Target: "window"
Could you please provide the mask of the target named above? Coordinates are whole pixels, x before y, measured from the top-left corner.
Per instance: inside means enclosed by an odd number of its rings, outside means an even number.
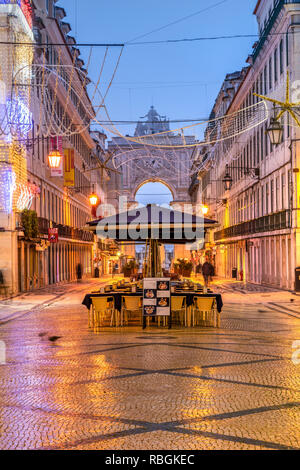
[[[273,69],[272,71],[273,64],[272,57],[270,57],[269,62],[269,89],[272,89],[273,83],[272,84],[273,80]]]
[[[263,77],[262,72],[259,77],[259,78],[260,93],[258,94],[263,94]]]
[[[279,177],[276,177],[276,186],[275,203],[275,212],[278,212],[279,210],[279,189],[280,191],[279,184]]]
[[[48,212],[47,216],[48,214],[48,219],[51,220],[51,206],[50,195],[50,191],[48,191]]]
[[[284,67],[283,62],[283,40],[280,41],[279,50],[279,56],[280,72],[280,76],[283,72]]]
[[[264,143],[265,134],[264,136],[264,127],[262,127],[261,130],[261,140],[260,138],[261,146],[261,161],[263,161],[265,155],[264,152],[265,148]]]
[[[260,157],[260,147],[259,136],[259,132],[258,130],[256,134],[257,136],[257,140],[256,138],[257,143],[257,147],[256,151],[257,155],[256,154],[256,159],[254,159],[253,164],[254,162],[253,166],[257,166],[259,165]],[[251,166],[252,168],[252,163]]]
[[[267,66],[265,66],[264,69],[263,78],[264,76],[264,94],[267,94],[268,92],[268,86],[266,85],[268,85],[267,81],[268,83],[267,76]]]
[[[282,198],[281,202],[282,208],[282,210],[285,209],[285,200],[286,184],[286,179],[285,174],[282,174],[281,179],[281,184]]]
[[[268,140],[267,129],[268,127],[266,123],[265,126],[264,138],[265,148],[265,157],[267,157],[269,152],[268,149]]]
[[[288,171],[288,203],[289,210],[292,206],[292,201],[289,197],[292,193],[293,181],[293,175],[291,170]]]
[[[277,47],[274,52],[274,82],[277,83],[278,77],[278,54]]]
[[[271,183],[271,187],[270,202],[271,204],[270,205],[271,213],[275,212],[274,211],[274,181],[272,178]]]
[[[261,216],[265,215],[264,214],[264,188],[262,185],[261,190]]]

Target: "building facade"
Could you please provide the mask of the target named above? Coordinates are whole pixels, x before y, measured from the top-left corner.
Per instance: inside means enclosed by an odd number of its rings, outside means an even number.
[[[22,172],[23,180],[15,186],[21,188],[21,198],[14,189],[11,206],[5,208],[2,203],[1,218],[3,227],[1,235],[1,269],[10,293],[23,292],[50,285],[74,280],[78,277],[87,278],[94,274],[95,263],[99,264],[101,249],[92,233],[83,228],[92,217],[89,195],[94,192],[99,196],[101,203],[105,203],[105,179],[110,178],[100,165],[105,158],[105,135],[100,132],[91,134],[89,125],[94,112],[87,91],[88,77],[74,38],[69,35],[72,27],[63,20],[67,13],[61,8],[56,6],[56,0],[37,0],[25,2],[21,1],[11,1],[10,8],[17,9],[21,25],[26,25],[27,42],[34,42],[26,69],[32,86],[32,75],[40,73],[40,82],[35,81],[35,86],[29,87],[31,95],[28,101],[31,125],[22,136],[13,133],[12,142],[22,153],[23,163]],[[48,153],[57,149],[63,155],[61,172],[55,173],[48,167]],[[0,4],[1,20],[11,23],[8,7]],[[52,130],[47,132],[44,116],[47,112],[52,115]],[[75,121],[79,129],[65,134],[61,130],[62,124],[70,129]],[[44,75],[50,71],[56,73],[57,80],[45,82]],[[51,99],[52,110],[44,110],[46,93]],[[30,9],[30,20],[26,16],[25,3]],[[12,78],[7,74],[6,87],[9,88]],[[80,103],[73,89],[80,89]],[[15,51],[15,64],[17,64],[18,51]],[[33,231],[27,230],[30,224],[34,225]],[[34,69],[30,70],[30,60],[34,65]],[[57,136],[53,131],[57,123]],[[13,167],[14,173],[18,175],[18,169]],[[67,182],[66,173],[72,178]],[[72,82],[72,90],[67,84]],[[7,253],[7,260],[2,253]],[[104,273],[106,268],[101,269]],[[9,236],[11,241],[7,242]]]
[[[283,142],[277,146],[272,146],[266,131],[269,125],[269,120],[238,136],[210,145],[195,156],[197,170],[190,190],[198,193],[194,197],[200,199],[210,207],[210,214],[218,220],[219,227],[212,236],[209,244],[215,256],[216,270],[218,275],[228,278],[236,276],[241,280],[288,289],[295,289],[295,268],[300,266],[299,182],[300,154],[300,128],[286,112],[281,119],[283,130]],[[300,58],[300,2],[288,0],[259,0],[254,11],[257,20],[260,37],[253,47],[253,53],[247,58],[248,66],[240,71],[227,76],[217,98],[211,115],[212,119],[222,115],[228,115],[242,109],[253,105],[260,100],[254,93],[285,101],[287,72],[289,72],[291,83],[291,102],[299,102]],[[229,173],[233,181],[232,188],[226,192],[223,181],[225,173]]]

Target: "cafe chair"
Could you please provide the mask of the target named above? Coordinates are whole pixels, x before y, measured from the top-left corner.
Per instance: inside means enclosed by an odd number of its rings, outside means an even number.
[[[117,323],[117,319],[115,319],[115,313],[114,302],[111,297],[92,297],[92,319],[89,315],[89,328],[92,322],[93,327],[97,329],[101,327],[104,319],[108,313],[110,316],[110,326]]]
[[[186,296],[172,296],[171,298],[171,302],[172,322],[174,322],[175,323],[177,319],[181,325],[187,326],[187,311]]]
[[[216,308],[216,301],[214,297],[194,297],[193,307],[192,312],[192,326],[209,326],[218,327],[218,316]]]
[[[140,297],[124,296],[122,297],[121,316],[121,326],[128,325],[129,321],[129,315],[127,314],[138,313],[138,318],[140,325],[142,322],[142,304],[141,299]]]

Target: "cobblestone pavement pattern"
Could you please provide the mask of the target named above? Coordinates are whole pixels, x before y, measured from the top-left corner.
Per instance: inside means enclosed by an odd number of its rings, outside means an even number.
[[[292,362],[293,343],[300,338],[300,298],[295,296],[290,303],[289,294],[276,300],[275,294],[248,294],[225,293],[221,329],[171,329],[148,329],[143,332],[140,328],[106,329],[97,334],[87,328],[87,310],[81,303],[85,290],[90,291],[91,287],[85,286],[78,290],[66,286],[61,295],[41,309],[35,308],[25,314],[8,316],[5,321],[0,321],[0,340],[6,343],[6,364],[0,366],[0,449],[176,449],[300,449],[300,390],[300,365]],[[48,340],[49,334],[63,337],[52,345]]]

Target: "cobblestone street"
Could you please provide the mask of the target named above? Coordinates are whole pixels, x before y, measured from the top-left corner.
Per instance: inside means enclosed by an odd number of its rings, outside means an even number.
[[[163,329],[151,328],[143,331],[139,328],[104,329],[99,335],[88,329],[87,310],[81,303],[85,293],[91,291],[91,285],[82,284],[77,286],[65,286],[44,301],[47,305],[38,304],[29,311],[20,308],[20,299],[1,303],[0,338],[6,345],[6,364],[0,367],[0,449],[152,449],[156,450],[171,449],[198,450],[212,449],[300,449],[300,366],[292,362],[293,343],[300,339],[300,298],[285,292],[224,293],[221,329]],[[54,345],[46,338],[51,335],[62,336]],[[34,295],[29,295],[26,302],[34,304]],[[18,303],[19,313],[10,313]],[[9,306],[5,317],[5,305]]]

